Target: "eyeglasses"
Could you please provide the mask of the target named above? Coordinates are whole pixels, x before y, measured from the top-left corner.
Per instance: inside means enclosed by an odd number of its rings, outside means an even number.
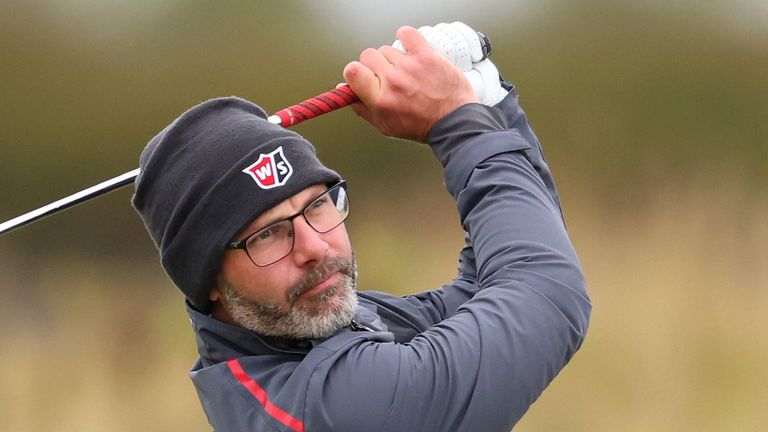
[[[308,225],[318,233],[327,233],[339,226],[345,221],[349,214],[349,204],[346,189],[346,183],[342,180],[314,199],[299,212],[287,218],[259,230],[249,235],[242,241],[229,243],[225,249],[240,249],[245,250],[251,261],[258,267],[264,267],[272,264],[287,256],[293,250],[295,237],[293,224],[293,220],[299,216],[303,216]]]

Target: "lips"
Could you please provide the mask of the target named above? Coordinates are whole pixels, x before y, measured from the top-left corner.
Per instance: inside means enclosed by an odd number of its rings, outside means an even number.
[[[329,274],[321,281],[307,290],[300,294],[301,297],[308,296],[314,297],[319,295],[325,292],[329,289],[335,286],[340,276],[339,272],[334,272]]]

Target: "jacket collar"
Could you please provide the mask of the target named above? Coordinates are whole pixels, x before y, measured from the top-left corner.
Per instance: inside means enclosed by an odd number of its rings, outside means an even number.
[[[195,332],[198,351],[202,361],[207,366],[243,356],[284,354],[285,355],[304,355],[312,348],[326,339],[320,339],[297,342],[294,346],[288,348],[275,345],[267,337],[239,326],[227,324],[199,311],[186,301],[186,307],[192,327]],[[387,329],[375,312],[376,308],[371,302],[359,297],[359,307],[354,319],[355,323],[374,331],[383,331]],[[349,327],[341,328],[337,333],[347,330]]]

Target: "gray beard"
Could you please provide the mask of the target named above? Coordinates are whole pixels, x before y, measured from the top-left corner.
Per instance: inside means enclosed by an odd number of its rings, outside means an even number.
[[[233,320],[243,327],[265,336],[290,339],[312,339],[328,337],[341,328],[349,324],[357,311],[358,303],[356,292],[356,283],[357,275],[356,262],[353,255],[352,260],[343,257],[329,258],[311,270],[287,291],[288,310],[272,302],[259,302],[248,298],[239,293],[234,286],[220,279],[220,290],[224,306]],[[319,296],[317,308],[311,309],[295,304],[299,296],[323,280],[329,275],[338,271],[343,277],[341,281],[328,289]]]

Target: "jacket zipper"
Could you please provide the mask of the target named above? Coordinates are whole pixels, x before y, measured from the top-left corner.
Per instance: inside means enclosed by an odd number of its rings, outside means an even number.
[[[364,325],[359,323],[354,320],[352,320],[349,326],[353,331],[368,331],[372,332],[376,330],[374,330]]]

